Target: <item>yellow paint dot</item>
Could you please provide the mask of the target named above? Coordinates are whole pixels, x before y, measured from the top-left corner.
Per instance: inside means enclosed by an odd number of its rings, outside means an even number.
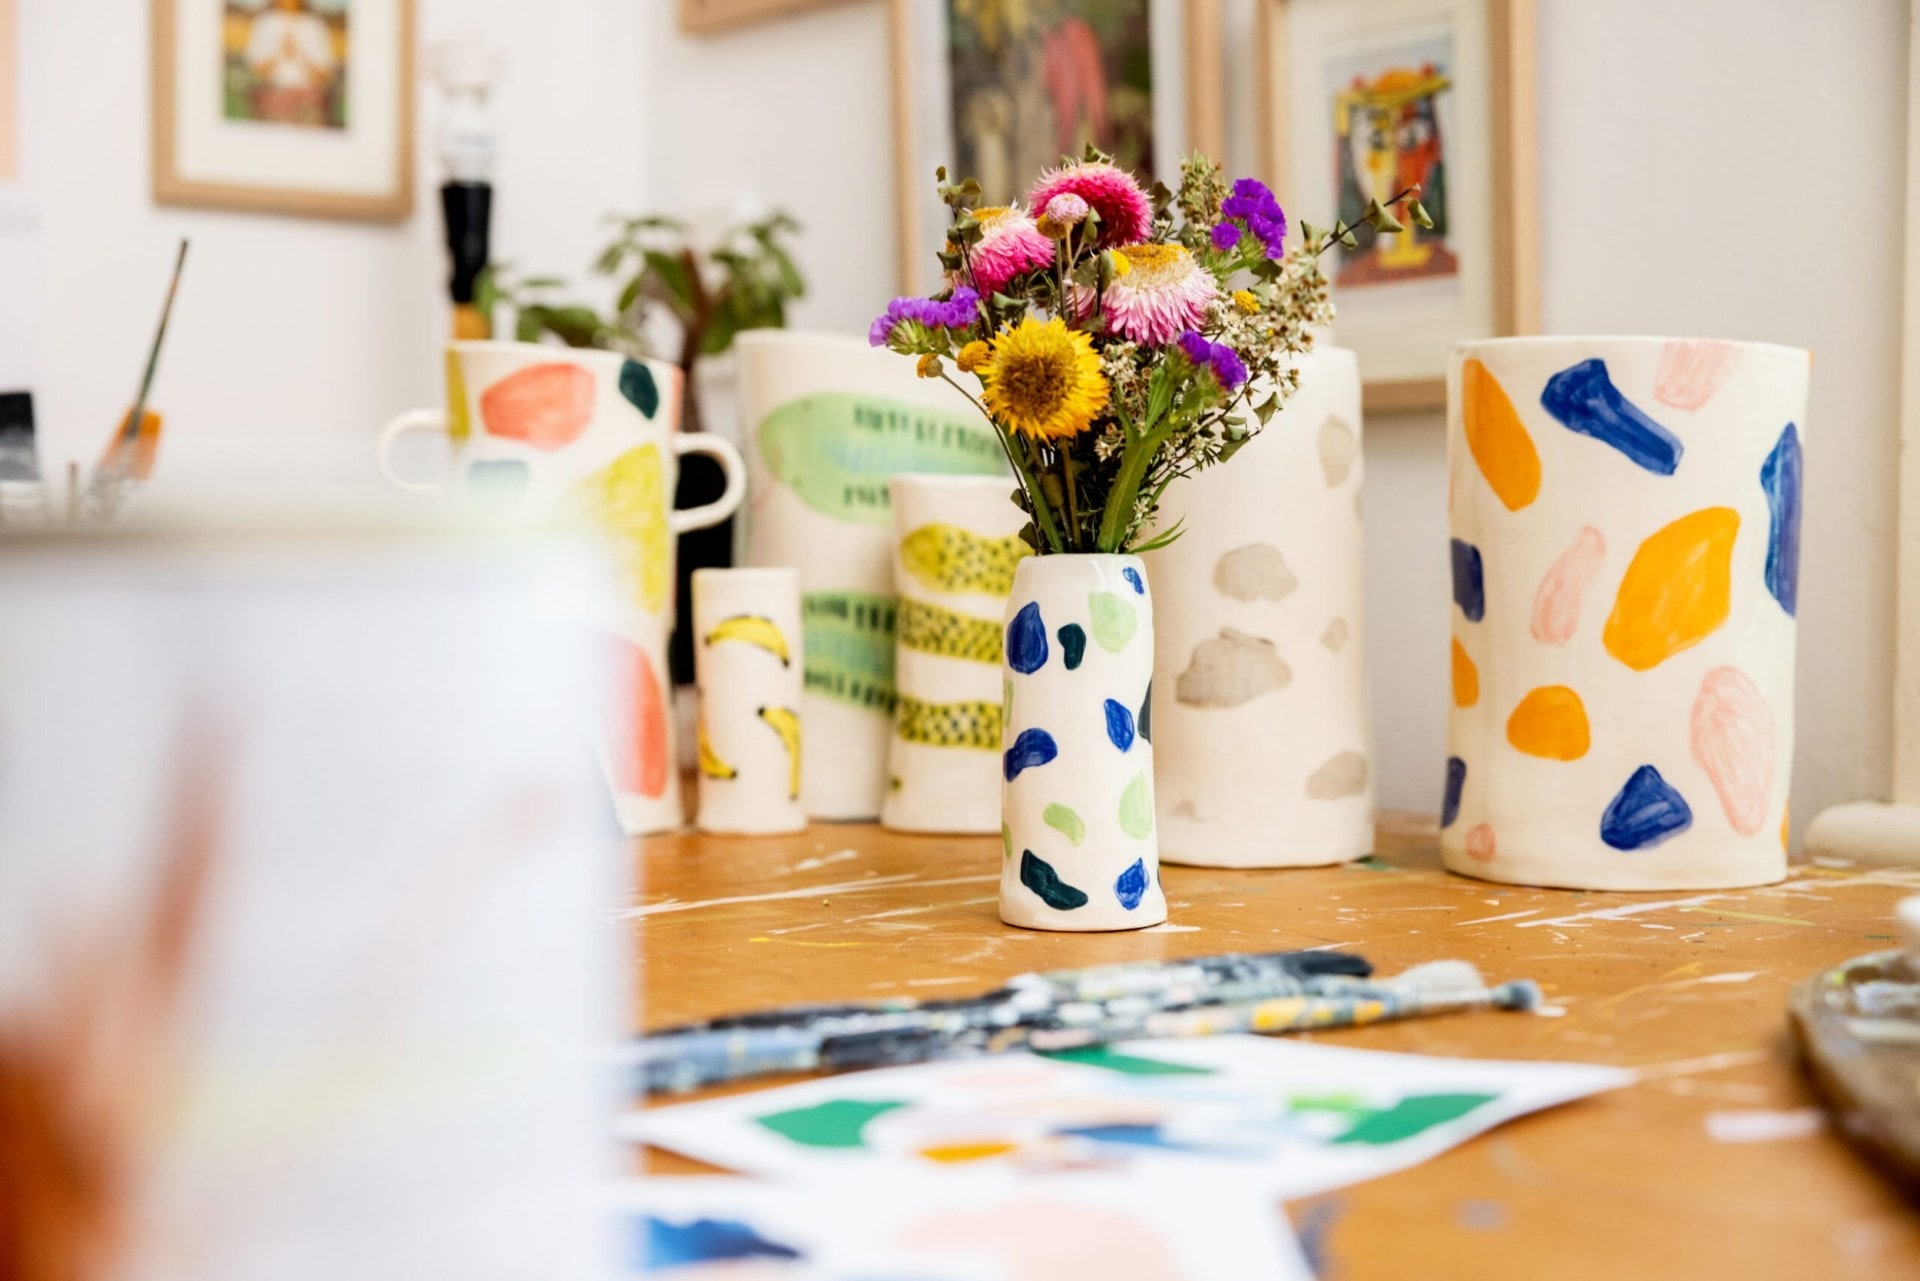
[[[944,1145],[920,1149],[919,1155],[932,1161],[949,1164],[955,1164],[993,1158],[1013,1151],[1016,1145],[1006,1142],[978,1142],[980,1143]]]
[[[445,371],[449,435],[456,439],[463,439],[469,436],[471,431],[468,401],[461,362],[458,353],[450,348],[445,353]]]
[[[1479,360],[1467,359],[1462,370],[1462,401],[1464,434],[1470,453],[1495,494],[1510,511],[1517,511],[1531,504],[1538,495],[1541,481],[1541,464],[1535,445],[1503,387]]]
[[[1583,702],[1575,691],[1565,686],[1543,686],[1530,691],[1516,707],[1508,720],[1507,739],[1517,749],[1528,754],[1554,760],[1571,761],[1584,756],[1590,748],[1590,729]]]
[[[1724,623],[1729,614],[1731,556],[1740,521],[1738,513],[1727,507],[1709,507],[1690,513],[1651,535],[1640,545],[1625,573],[1602,635],[1606,650],[1633,670],[1646,671],[1706,638]]]
[[[1474,706],[1479,699],[1479,679],[1476,667],[1457,637],[1452,640],[1452,655],[1451,674],[1453,699],[1456,706],[1463,708]]]
[[[1783,806],[1783,812],[1779,835],[1783,850],[1787,850],[1789,846],[1790,820],[1790,804]]]

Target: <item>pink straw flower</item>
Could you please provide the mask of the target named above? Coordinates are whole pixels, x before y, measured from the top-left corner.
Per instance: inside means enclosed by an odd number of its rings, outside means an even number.
[[[1069,193],[1085,201],[1101,217],[1097,244],[1103,248],[1146,240],[1151,228],[1152,210],[1147,194],[1131,174],[1107,162],[1090,162],[1065,165],[1044,172],[1028,196],[1029,207],[1047,211],[1056,197]]]
[[[1051,266],[1054,260],[1054,244],[1036,228],[1035,221],[1016,206],[975,209],[972,214],[984,230],[981,239],[969,252],[974,283],[982,294],[991,295],[1001,290],[1014,278],[1028,271]]]
[[[1218,291],[1214,277],[1183,247],[1176,244],[1126,245],[1115,252],[1128,269],[1115,275],[1100,302],[1110,331],[1136,342],[1151,346],[1164,346],[1185,331],[1199,327]],[[1095,290],[1076,285],[1071,298],[1082,321],[1094,310]]]

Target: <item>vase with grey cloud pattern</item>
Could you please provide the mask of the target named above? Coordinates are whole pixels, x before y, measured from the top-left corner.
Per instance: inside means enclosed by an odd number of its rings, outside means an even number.
[[[1168,910],[1159,877],[1152,746],[1153,610],[1143,563],[1137,555],[1055,554],[1023,558],[1015,571],[1003,638],[1004,666],[1001,918],[1014,926],[1055,931],[1112,931],[1151,926],[1165,921]]]
[[[1159,518],[1164,529],[1180,523],[1181,537],[1145,557],[1155,583],[1160,707],[1156,776],[1161,802],[1161,844],[1168,862],[1223,867],[1271,867],[1328,864],[1362,857],[1374,846],[1367,683],[1362,652],[1364,544],[1361,510],[1361,383],[1354,352],[1325,346],[1300,359],[1300,386],[1278,415],[1225,466],[1203,472],[1170,487]]]

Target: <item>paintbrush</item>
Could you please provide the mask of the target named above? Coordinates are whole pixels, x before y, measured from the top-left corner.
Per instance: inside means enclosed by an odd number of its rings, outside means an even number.
[[[112,518],[130,485],[146,480],[151,474],[158,448],[161,426],[160,416],[146,409],[190,243],[182,237],[167,293],[133,405],[109,442],[81,497],[81,518],[98,523]]]

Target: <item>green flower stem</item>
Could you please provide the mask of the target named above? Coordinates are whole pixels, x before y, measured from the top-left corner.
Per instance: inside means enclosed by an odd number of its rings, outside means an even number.
[[[1114,553],[1123,551],[1122,543],[1129,533],[1140,486],[1154,458],[1171,434],[1170,428],[1159,428],[1146,433],[1127,450],[1120,470],[1106,501],[1097,538],[1095,551]]]
[[[1048,505],[1021,450],[1015,447],[1008,434],[986,409],[983,404],[942,369],[940,377],[968,400],[988,421],[1031,504],[1033,516],[1037,527],[1054,552],[1066,550]]]

